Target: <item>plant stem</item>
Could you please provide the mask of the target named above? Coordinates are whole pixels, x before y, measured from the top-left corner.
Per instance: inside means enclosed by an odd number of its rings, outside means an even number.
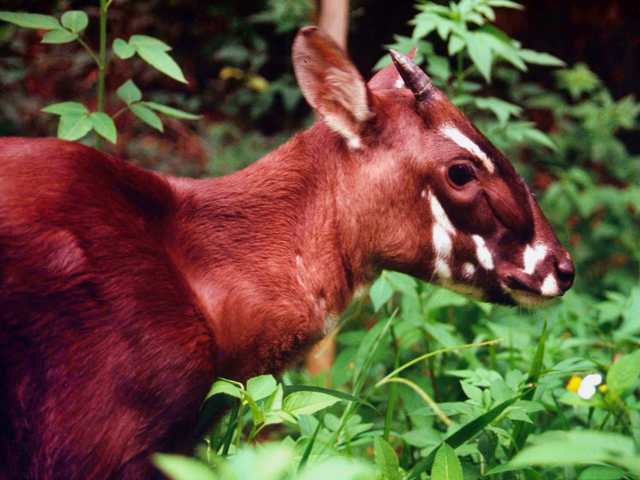
[[[107,19],[108,5],[107,0],[100,0],[99,21],[99,38],[98,69],[99,67],[98,76],[97,105],[97,111],[101,112],[104,111],[105,76],[107,67],[106,56],[107,26]]]
[[[77,40],[81,45],[84,48],[94,61],[99,68],[100,66],[100,60],[91,47],[80,37],[78,37]]]

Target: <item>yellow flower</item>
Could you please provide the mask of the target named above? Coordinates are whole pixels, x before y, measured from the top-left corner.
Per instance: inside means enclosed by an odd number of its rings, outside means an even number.
[[[224,79],[222,80],[227,80],[231,78],[236,79],[240,79],[244,78],[244,73],[241,69],[234,67],[227,67],[222,68],[219,73],[219,78]]]
[[[572,375],[572,376],[569,380],[566,386],[566,390],[567,390],[573,393],[577,393],[578,390],[582,381],[581,377],[577,375]]]
[[[254,91],[261,92],[267,89],[269,85],[268,81],[263,77],[259,75],[251,75],[247,82],[247,86]]]
[[[598,389],[602,394],[605,394],[608,390],[608,388],[606,384],[603,384],[599,386]]]

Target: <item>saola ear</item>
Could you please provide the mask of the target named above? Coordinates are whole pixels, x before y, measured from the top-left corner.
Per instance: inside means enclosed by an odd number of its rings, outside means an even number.
[[[397,69],[392,62],[391,63],[379,71],[368,81],[367,86],[372,90],[378,90],[396,88],[403,88],[405,85]],[[414,46],[407,55],[408,58],[412,60],[415,58],[416,50]]]
[[[369,103],[369,96],[365,82],[346,54],[329,36],[316,27],[305,27],[299,31],[293,45],[293,64],[296,78],[307,101],[316,111],[320,113],[330,128],[342,135],[347,141],[351,148],[359,148],[361,144],[359,133],[364,123],[373,116]]]

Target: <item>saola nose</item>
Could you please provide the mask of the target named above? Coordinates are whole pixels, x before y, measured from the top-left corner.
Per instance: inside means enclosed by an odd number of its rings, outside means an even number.
[[[574,280],[575,272],[574,266],[572,260],[567,257],[557,262],[556,267],[557,272],[558,284],[562,291],[565,292],[572,286]]]

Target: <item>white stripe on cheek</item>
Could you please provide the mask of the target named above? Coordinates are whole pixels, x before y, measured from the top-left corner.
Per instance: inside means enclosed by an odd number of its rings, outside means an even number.
[[[541,286],[541,295],[550,297],[552,296],[556,296],[560,293],[558,286],[555,276],[552,274],[548,274],[545,278]]]
[[[547,253],[547,247],[543,244],[539,243],[532,247],[529,245],[527,245],[524,251],[523,256],[523,270],[525,274],[531,275],[536,271],[537,266],[545,257]]]
[[[489,270],[494,270],[494,264],[491,252],[489,250],[483,238],[478,235],[473,235],[472,238],[476,246],[476,255],[480,264],[484,269]]]
[[[454,126],[450,125],[445,125],[440,128],[440,133],[456,143],[457,145],[466,150],[478,158],[489,172],[493,173],[495,169],[493,163],[481,148]]]
[[[429,192],[429,201],[433,220],[432,233],[432,241],[435,255],[434,266],[435,273],[442,278],[451,278],[451,270],[449,264],[453,246],[452,237],[455,233],[455,229],[443,209],[437,198],[433,193]]]

